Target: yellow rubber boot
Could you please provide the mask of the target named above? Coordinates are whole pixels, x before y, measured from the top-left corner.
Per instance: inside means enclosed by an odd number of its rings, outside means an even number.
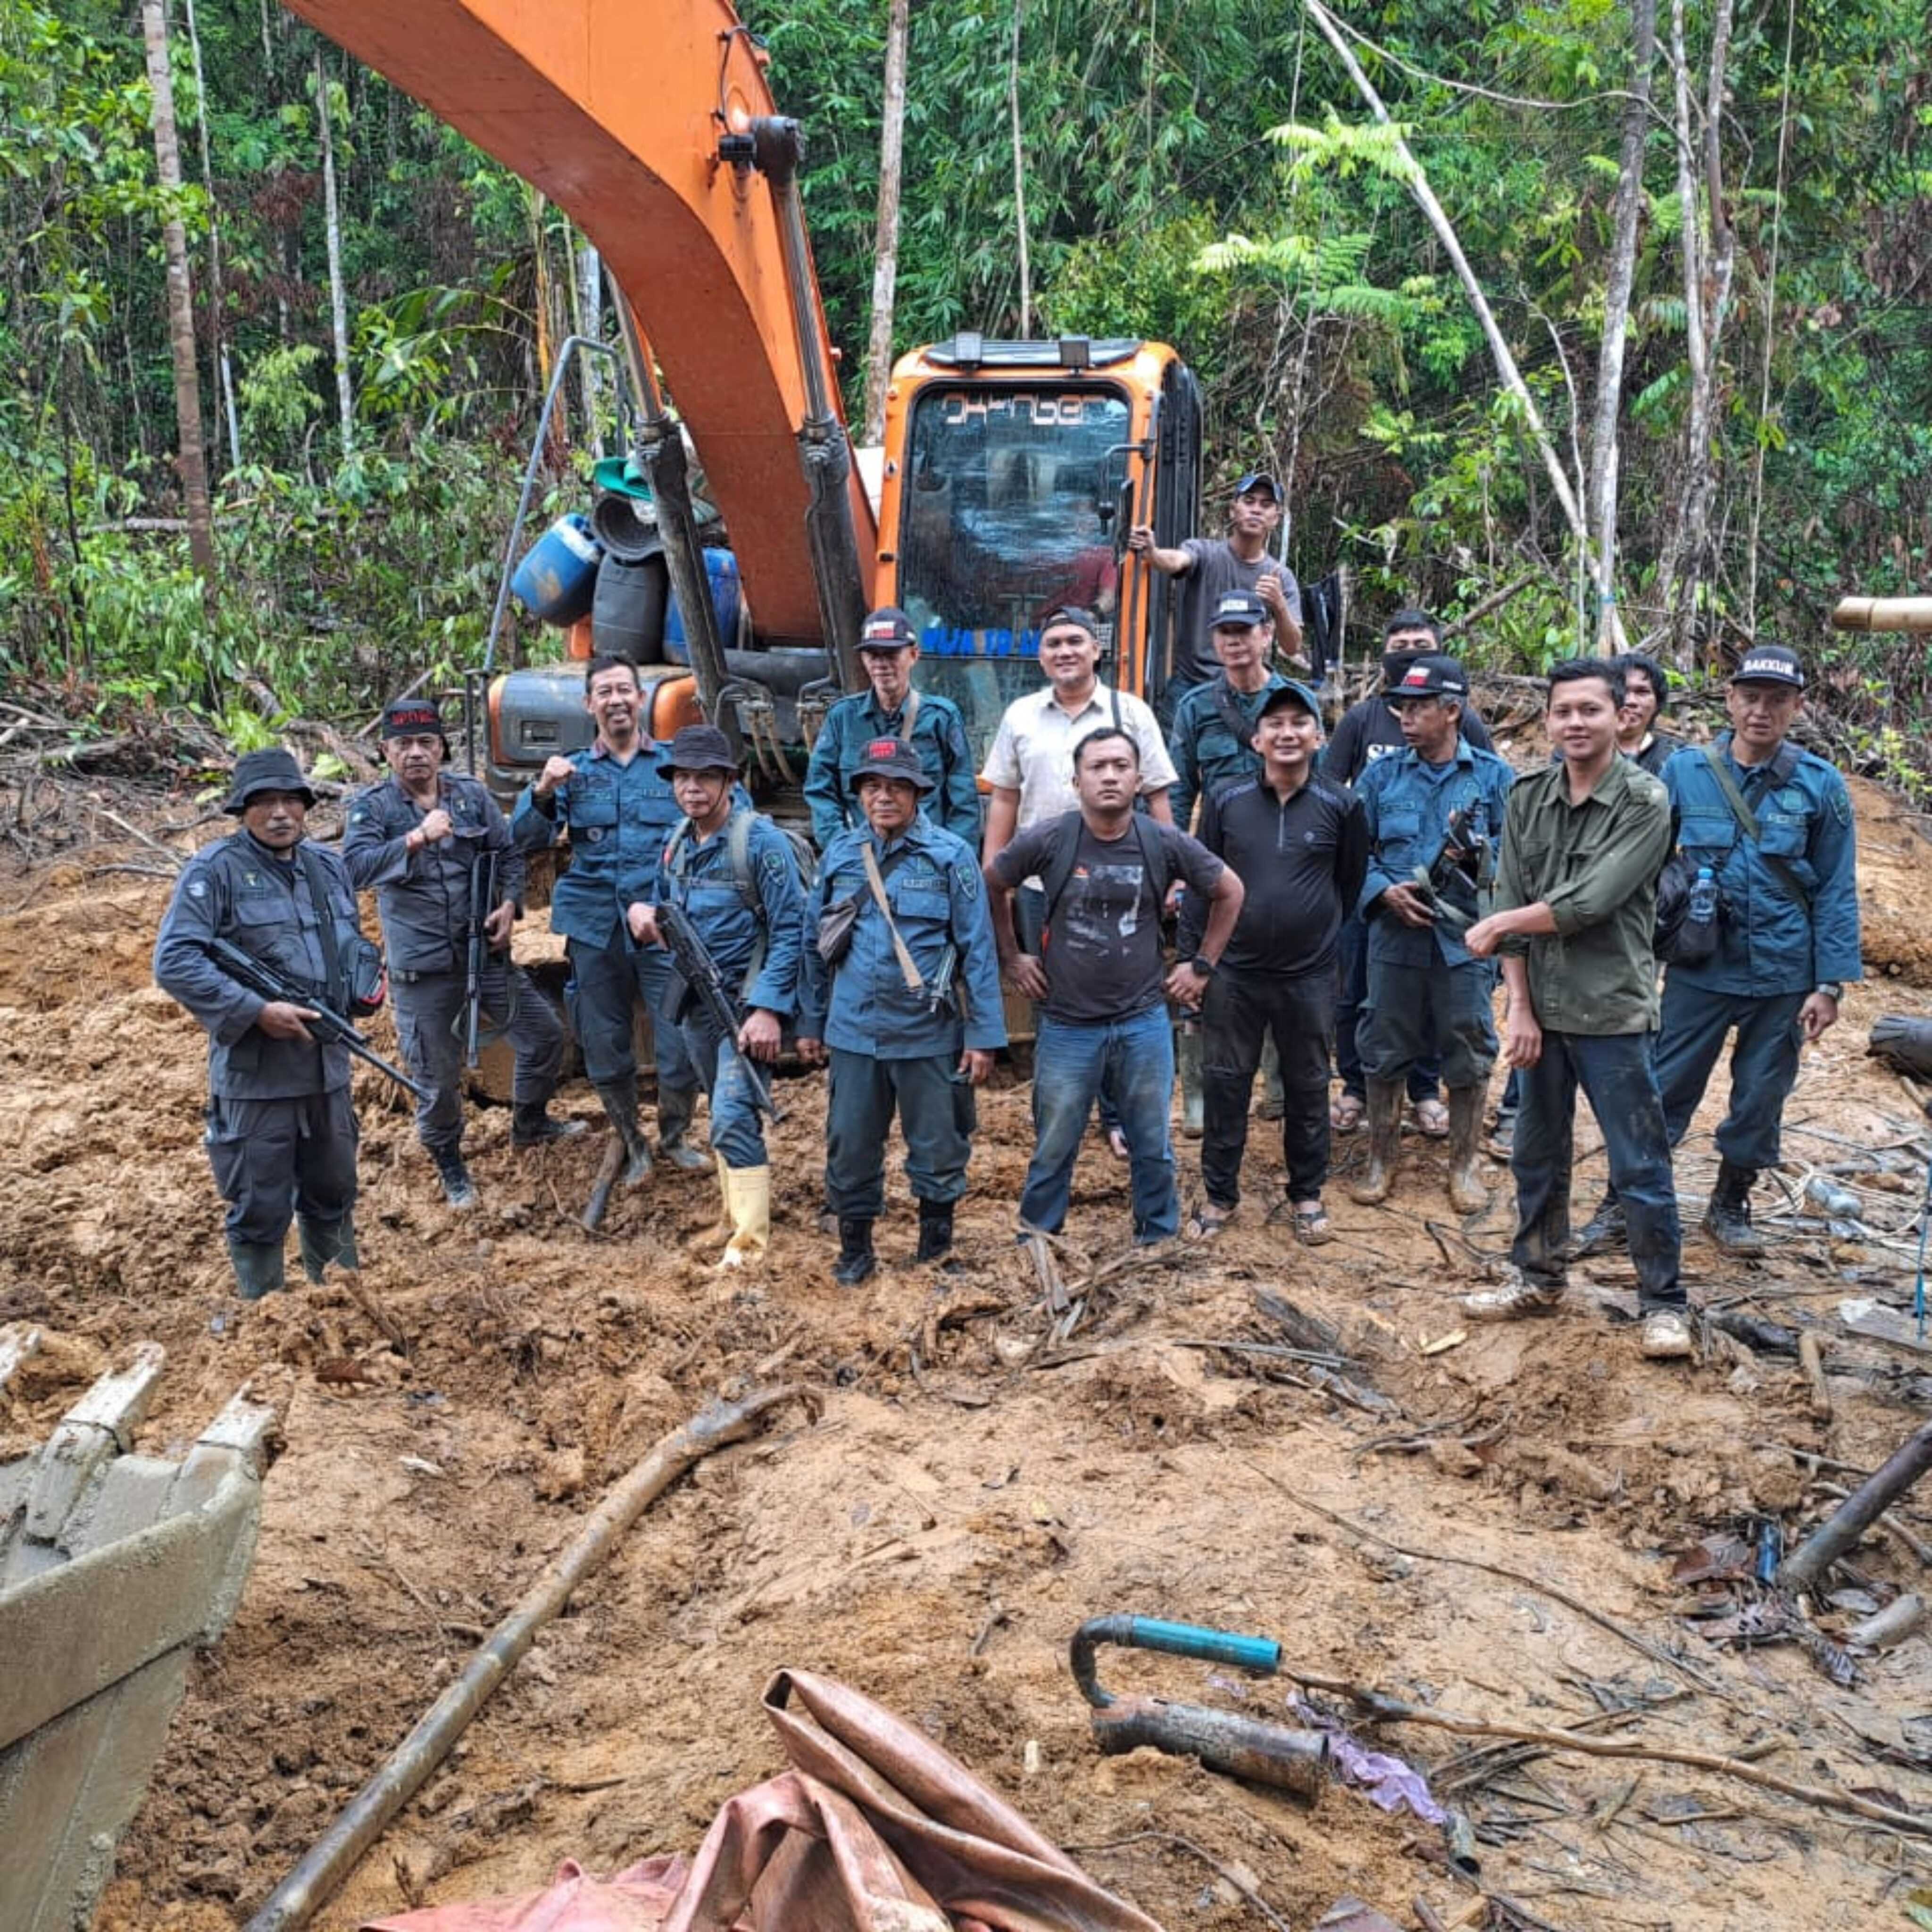
[[[720,1264],[724,1268],[744,1268],[761,1261],[770,1243],[770,1168],[766,1166],[745,1169],[724,1169],[727,1204],[733,1229]]]

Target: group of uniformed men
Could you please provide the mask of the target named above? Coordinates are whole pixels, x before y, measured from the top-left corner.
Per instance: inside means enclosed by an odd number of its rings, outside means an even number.
[[[1379,1204],[1394,1187],[1406,1100],[1421,1133],[1447,1139],[1448,1198],[1465,1214],[1487,1204],[1479,1161],[1500,964],[1510,1081],[1496,1121],[1516,1183],[1514,1279],[1466,1300],[1472,1318],[1508,1319],[1554,1306],[1570,1258],[1627,1242],[1639,1282],[1643,1352],[1662,1360],[1689,1354],[1671,1155],[1733,1032],[1732,1084],[1704,1228],[1730,1254],[1757,1252],[1748,1197],[1772,1163],[1802,1044],[1826,1030],[1859,964],[1850,802],[1838,772],[1790,740],[1805,680],[1796,654],[1767,641],[1747,651],[1727,687],[1731,731],[1692,748],[1655,729],[1670,680],[1651,658],[1569,661],[1549,675],[1550,764],[1521,778],[1495,753],[1432,619],[1406,610],[1387,626],[1383,690],[1349,710],[1326,746],[1316,694],[1275,666],[1300,640],[1296,586],[1266,549],[1282,510],[1274,479],[1257,473],[1238,485],[1230,536],[1168,551],[1136,530],[1130,544],[1159,570],[1198,578],[1214,670],[1191,666],[1166,733],[1144,702],[1100,682],[1101,628],[1084,609],[1051,611],[1039,640],[1044,685],[1010,706],[978,775],[956,706],[914,686],[917,632],[901,610],[873,612],[856,644],[869,688],[834,705],[816,740],[805,788],[820,859],[808,888],[787,836],[751,806],[728,738],[708,724],[652,738],[635,665],[605,654],[587,666],[588,748],[550,760],[506,818],[480,783],[454,772],[436,706],[410,699],[388,706],[382,728],[389,778],[352,798],[339,852],[304,837],[313,792],[286,752],[238,759],[227,807],[241,823],[185,867],[156,945],[156,977],[211,1035],[207,1140],[241,1292],[279,1288],[290,1219],[313,1280],[333,1260],[354,1266],[355,1129],[345,1053],[310,1034],[315,1007],[262,999],[225,974],[209,943],[228,939],[342,1009],[358,888],[376,893],[402,1050],[424,1092],[416,1123],[451,1208],[472,1206],[460,1093],[466,939],[480,920],[488,956],[476,1000],[515,1051],[512,1144],[527,1148],[583,1130],[548,1113],[564,1053],[557,1018],[508,956],[529,851],[569,840],[550,917],[567,946],[568,1015],[631,1186],[651,1171],[632,1040],[640,1005],[656,1043],[657,1156],[720,1178],[726,1266],[754,1262],[769,1242],[770,1183],[758,1074],[790,1030],[803,1061],[829,1068],[824,1186],[845,1286],[872,1274],[890,1126],[897,1115],[920,1220],[916,1261],[944,1262],[967,1180],[979,1085],[1006,1043],[1000,983],[1035,1004],[1034,1149],[1018,1210],[1022,1236],[1063,1226],[1076,1154],[1094,1110],[1129,1173],[1136,1241],[1162,1241],[1182,1230],[1170,1120],[1180,1013],[1184,1126],[1199,1135],[1201,1192],[1186,1232],[1209,1239],[1236,1213],[1254,1079],[1266,1048],[1278,1077],[1288,1222],[1303,1242],[1324,1242],[1331,1135],[1367,1126],[1354,1200]],[[1675,848],[1714,876],[1722,910],[1714,952],[1659,978],[1652,935],[1658,874]],[[1579,1237],[1569,1228],[1572,1119],[1580,1085],[1604,1133],[1611,1189]],[[729,1025],[675,964],[658,923],[673,908],[696,934],[731,997]],[[691,1138],[698,1089],[710,1101],[710,1157]]]

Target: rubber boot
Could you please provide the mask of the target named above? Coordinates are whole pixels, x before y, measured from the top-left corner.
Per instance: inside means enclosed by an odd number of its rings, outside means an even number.
[[[842,1247],[833,1270],[834,1280],[842,1286],[856,1286],[874,1274],[877,1264],[872,1244],[873,1221],[869,1218],[842,1216],[838,1225]]]
[[[298,1244],[304,1275],[311,1283],[320,1284],[331,1262],[351,1271],[360,1268],[352,1220],[346,1215],[338,1220],[328,1221],[312,1217],[298,1217]]]
[[[280,1242],[268,1244],[242,1242],[230,1238],[226,1244],[238,1294],[243,1300],[253,1300],[285,1288],[284,1245]]]
[[[627,1189],[634,1186],[649,1176],[652,1165],[648,1144],[638,1124],[636,1083],[634,1078],[598,1087],[596,1090],[612,1127],[623,1145],[626,1161],[619,1176],[620,1184]]]
[[[727,1243],[720,1265],[728,1269],[754,1265],[763,1258],[769,1244],[771,1172],[769,1165],[744,1169],[723,1168],[727,1204],[733,1231]]]
[[[1614,1196],[1606,1196],[1584,1226],[1574,1235],[1568,1250],[1569,1258],[1580,1259],[1623,1249],[1628,1244],[1628,1230],[1623,1206]]]
[[[478,1193],[458,1148],[430,1149],[447,1204],[454,1211],[466,1211],[477,1205]]]
[[[1177,1026],[1174,1034],[1177,1070],[1182,1100],[1180,1132],[1184,1138],[1198,1141],[1204,1133],[1204,1104],[1202,1084],[1202,1037],[1198,1023],[1184,1022]]]
[[[1363,1174],[1349,1186],[1350,1198],[1360,1204],[1377,1204],[1386,1200],[1393,1189],[1399,1160],[1400,1124],[1405,1095],[1404,1083],[1370,1078],[1368,1082],[1366,1122],[1369,1139],[1366,1164]]]
[[[1485,1090],[1480,1085],[1448,1088],[1446,1096],[1450,1117],[1448,1193],[1452,1209],[1460,1215],[1480,1213],[1489,1204],[1489,1192],[1480,1178],[1478,1164]]]
[[[952,1203],[920,1200],[920,1236],[914,1258],[916,1263],[927,1263],[941,1260],[950,1252],[953,1240],[954,1206]]]
[[[1750,1257],[1762,1255],[1767,1247],[1764,1237],[1751,1226],[1748,1196],[1756,1173],[1721,1160],[1718,1175],[1702,1220],[1702,1229],[1717,1247],[1729,1256]]]
[[[548,1101],[517,1102],[513,1108],[511,1144],[513,1149],[526,1150],[566,1138],[578,1137],[586,1131],[585,1123],[575,1120],[551,1118],[548,1112]]]
[[[706,1150],[690,1143],[689,1137],[696,1097],[694,1090],[659,1087],[656,1108],[659,1156],[682,1172],[702,1172],[711,1163]]]

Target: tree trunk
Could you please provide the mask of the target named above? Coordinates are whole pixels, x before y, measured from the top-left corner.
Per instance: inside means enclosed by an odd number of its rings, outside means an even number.
[[[899,228],[903,134],[905,107],[910,0],[891,0],[884,80],[884,98],[871,326],[862,434],[865,443],[882,443],[886,393],[890,377]]]
[[[177,419],[178,470],[182,481],[191,558],[202,581],[205,601],[212,603],[217,570],[201,420],[191,281],[184,224],[177,218],[164,223],[163,234]],[[178,198],[182,185],[162,0],[142,0],[142,14],[158,178],[165,193]]]
[[[1588,488],[1589,524],[1602,574],[1600,600],[1613,596],[1616,572],[1616,520],[1618,461],[1617,438],[1629,308],[1634,282],[1640,224],[1644,204],[1643,164],[1656,44],[1656,0],[1634,0],[1633,55],[1623,120],[1612,250],[1606,277],[1604,320],[1600,348]]]
[[[323,166],[324,212],[330,289],[332,328],[342,453],[345,460],[354,454],[354,429],[346,297],[343,275],[341,237],[328,86],[321,46],[317,44],[315,57],[314,81]]]
[[[1018,85],[1021,32],[1024,0],[1014,0],[1008,91],[1011,133],[1019,284],[1019,337],[1030,338],[1032,329],[1032,304],[1029,245],[1024,197],[1024,171]]]
[[[601,341],[602,272],[599,251],[586,236],[574,251],[573,327],[575,332],[590,340]],[[581,374],[583,404],[593,458],[602,460],[606,452],[599,416],[600,358],[593,354],[580,352],[578,358]]]
[[[214,393],[211,416],[218,430],[221,422],[222,374],[227,358],[223,329],[224,308],[219,214],[212,179],[208,128],[206,82],[194,0],[185,0],[184,18],[189,38],[196,92],[196,115],[202,179],[208,205],[209,270],[207,304],[211,386]],[[238,466],[241,460],[238,428],[231,411],[228,421],[230,435],[229,467]]]

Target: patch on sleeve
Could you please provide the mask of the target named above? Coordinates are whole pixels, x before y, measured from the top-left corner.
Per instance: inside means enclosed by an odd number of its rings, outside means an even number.
[[[982,883],[981,874],[978,868],[970,863],[959,863],[952,868],[956,886],[961,897],[970,903],[977,897]]]
[[[1828,795],[1830,807],[1834,820],[1841,827],[1849,826],[1852,822],[1853,814],[1847,789],[1841,784],[1832,788]]]
[[[208,887],[205,880],[197,878],[190,881],[187,888],[189,895],[198,899],[206,897]]]

